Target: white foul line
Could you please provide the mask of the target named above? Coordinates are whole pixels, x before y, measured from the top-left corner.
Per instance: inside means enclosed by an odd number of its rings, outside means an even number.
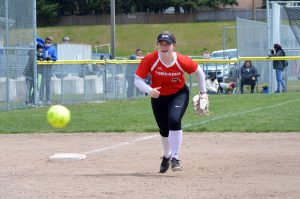
[[[150,139],[157,137],[159,136],[157,135],[152,135],[150,136],[143,137],[141,138],[137,138],[133,140],[125,142],[122,142],[117,144],[102,148],[98,149],[96,149],[86,152],[83,153],[87,155],[90,154],[99,153],[105,151],[113,149],[116,149],[120,147],[128,145],[134,143]]]
[[[261,107],[254,109],[238,113],[221,116],[213,118],[209,120],[205,120],[201,122],[192,124],[183,125],[184,128],[188,127],[195,126],[208,123],[213,121],[222,119],[235,116],[241,115],[257,111],[264,109],[277,107],[283,105],[294,102],[300,101],[300,99],[295,99],[297,100],[293,100],[282,103],[272,105],[263,107]],[[102,148],[92,150],[87,152],[84,152],[81,154],[78,155],[83,155],[85,156],[91,154],[97,153],[101,153],[101,152],[113,149],[117,149],[123,146],[142,141],[151,139],[160,136],[158,135],[150,135],[152,136],[140,137],[142,138],[137,138],[133,140],[125,142],[122,142],[117,144]]]
[[[242,112],[236,113],[231,114],[217,117],[213,118],[209,120],[204,120],[204,121],[192,124],[183,125],[184,128],[195,126],[202,125],[200,124],[205,124],[213,121],[222,119],[235,116],[242,115],[253,112],[258,111],[264,109],[277,107],[283,105],[294,102],[300,101],[300,99],[294,99],[296,100],[285,101],[287,102],[272,105],[263,107],[261,107],[254,109]]]

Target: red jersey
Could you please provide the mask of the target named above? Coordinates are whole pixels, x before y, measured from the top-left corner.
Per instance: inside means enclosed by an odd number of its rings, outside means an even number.
[[[168,66],[163,63],[159,58],[158,50],[151,53],[144,57],[144,58],[139,65],[135,73],[139,78],[145,79],[150,72],[151,78],[151,88],[161,87],[160,91],[160,95],[164,96],[173,94],[177,92],[184,87],[185,81],[184,72],[187,72],[189,74],[196,72],[198,65],[197,63],[187,56],[184,56],[178,53],[173,53],[173,62]]]

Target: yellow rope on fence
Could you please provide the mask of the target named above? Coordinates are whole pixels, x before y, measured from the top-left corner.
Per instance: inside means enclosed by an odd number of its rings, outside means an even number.
[[[54,65],[52,64],[58,65],[77,64],[133,64],[140,63],[140,60],[58,60],[56,61],[37,61],[38,66],[39,65]],[[198,63],[235,63],[241,61],[249,60],[254,61],[264,61],[283,60],[300,60],[300,56],[289,56],[277,57],[279,56],[274,57],[270,57],[266,56],[268,57],[239,57],[238,59],[224,60],[226,59],[221,60],[205,59],[192,59]]]

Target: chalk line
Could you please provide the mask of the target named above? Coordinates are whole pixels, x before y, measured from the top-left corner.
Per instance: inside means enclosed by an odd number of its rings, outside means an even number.
[[[129,141],[123,142],[116,144],[106,147],[92,150],[87,152],[85,152],[83,153],[87,155],[90,154],[99,153],[105,151],[113,149],[116,149],[121,147],[124,146],[134,143],[140,142],[141,141],[148,140],[159,136],[157,135],[153,135],[144,137],[141,138],[137,138],[133,140]]]
[[[292,100],[281,103],[263,107],[261,107],[242,112],[230,114],[213,118],[208,120],[206,120],[196,123],[183,125],[184,128],[195,126],[208,123],[213,121],[220,120],[225,118],[232,117],[258,111],[264,109],[273,108],[284,105],[289,103],[296,102],[300,101],[300,99],[294,99],[296,100]],[[127,145],[139,142],[146,140],[151,140],[149,139],[155,138],[159,136],[159,134],[155,135],[147,136],[143,137],[134,139],[129,141],[123,142],[118,143],[110,146],[97,149],[95,149],[85,152],[82,153],[82,155],[86,156],[92,154],[99,153],[110,150],[115,149],[117,149]]]
[[[202,125],[200,124],[205,124],[213,121],[220,120],[225,118],[232,117],[240,115],[243,115],[249,113],[258,111],[264,109],[273,108],[290,103],[300,101],[300,99],[294,99],[296,100],[292,100],[281,103],[268,106],[256,108],[257,109],[252,109],[247,111],[236,113],[226,115],[222,116],[220,116],[207,120],[202,121],[197,123],[183,125],[184,128],[195,126]]]

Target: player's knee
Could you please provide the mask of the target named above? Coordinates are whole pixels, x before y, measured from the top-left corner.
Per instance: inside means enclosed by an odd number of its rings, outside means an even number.
[[[160,129],[160,135],[163,137],[168,137],[169,133],[169,129]]]
[[[172,130],[176,130],[181,129],[181,121],[177,118],[170,118],[169,123],[169,128]]]

